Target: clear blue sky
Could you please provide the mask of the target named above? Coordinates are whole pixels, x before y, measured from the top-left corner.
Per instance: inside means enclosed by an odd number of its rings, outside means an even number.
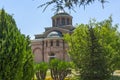
[[[38,6],[44,2],[50,0],[0,0],[0,9],[3,8],[5,9],[7,13],[12,14],[14,14],[14,16],[13,16],[16,22],[17,26],[23,34],[28,35],[33,38],[34,36],[34,34],[40,34],[44,32],[44,28],[46,27],[50,27],[51,25],[51,18],[54,14],[54,11],[50,10],[54,7],[52,6],[48,7],[44,13],[42,12],[43,8],[37,8],[37,6]],[[96,18],[97,21],[101,21],[108,18],[111,14],[113,18],[113,24],[117,23],[120,24],[120,0],[109,0],[109,3],[105,3],[104,5],[104,9],[103,9],[101,4],[97,2],[94,3],[86,7],[84,11],[84,7],[76,8],[75,7],[76,12],[71,11],[70,13],[73,17],[73,25],[77,24],[75,23],[82,24],[80,23],[85,23],[85,24],[89,22],[90,18]],[[68,12],[69,14],[69,11]]]

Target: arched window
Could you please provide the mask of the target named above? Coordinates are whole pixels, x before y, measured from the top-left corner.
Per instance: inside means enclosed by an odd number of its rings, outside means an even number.
[[[60,24],[60,18],[57,18],[57,26],[61,25]]]
[[[55,27],[55,20],[53,18],[53,27]]]
[[[67,19],[67,25],[69,25],[70,24],[69,19],[68,17]]]
[[[54,31],[50,32],[47,36],[48,38],[61,37],[62,37],[62,33],[58,31]]]
[[[59,46],[59,40],[56,40],[56,46]]]
[[[66,25],[65,24],[65,18],[62,18],[62,26]]]

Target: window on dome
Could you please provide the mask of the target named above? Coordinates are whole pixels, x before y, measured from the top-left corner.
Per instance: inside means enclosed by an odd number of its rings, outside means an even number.
[[[62,26],[65,25],[65,18],[62,18]]]
[[[60,22],[60,18],[57,18],[57,26],[59,26]]]
[[[67,18],[67,25],[69,25],[69,18]]]
[[[53,27],[55,27],[55,20],[53,18]]]

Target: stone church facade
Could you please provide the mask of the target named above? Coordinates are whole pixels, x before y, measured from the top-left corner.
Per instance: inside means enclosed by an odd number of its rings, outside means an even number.
[[[63,39],[63,35],[67,33],[71,34],[73,32],[74,28],[72,25],[72,16],[65,12],[58,12],[60,13],[56,13],[52,18],[52,27],[49,27],[45,28],[45,32],[42,34],[37,34],[35,35],[35,39],[31,41],[32,49],[34,56],[35,63],[36,62],[41,62],[43,61],[48,62],[51,60],[49,59],[56,58],[63,60],[68,61],[70,60],[70,58],[67,52],[68,48],[68,46],[64,40]]]

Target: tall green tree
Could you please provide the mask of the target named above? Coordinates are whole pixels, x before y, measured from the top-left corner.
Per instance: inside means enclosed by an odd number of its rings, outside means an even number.
[[[31,42],[29,36],[25,37],[24,35],[24,41],[22,41],[26,43],[24,44],[25,48],[25,52],[22,54],[24,54],[23,61],[23,75],[22,80],[31,80],[33,78],[34,74],[34,66],[33,61],[34,63],[33,58],[33,54],[31,48]]]
[[[105,20],[101,22],[95,23],[93,23],[93,26],[96,26],[95,29],[97,33],[95,33],[99,35],[97,35],[99,38],[99,43],[104,47],[105,51],[105,55],[108,63],[109,69],[111,72],[112,75],[113,73],[116,69],[120,69],[119,65],[120,67],[120,49],[119,51],[120,45],[120,32],[118,30],[118,25],[117,24],[115,25],[112,24],[112,19],[110,16],[109,19]]]
[[[99,44],[101,43],[98,43],[98,39],[96,35],[95,36],[95,32],[93,28],[92,27],[88,27],[88,31],[87,29],[88,32],[85,33],[87,34],[86,38],[87,42],[86,40],[87,44],[85,57],[86,55],[87,59],[84,57],[83,58],[83,63],[80,71],[81,77],[82,80],[105,80],[109,79],[110,75],[110,72],[109,72],[105,56],[104,52],[104,48]]]
[[[101,22],[89,22],[91,23],[86,25],[82,24],[80,25],[75,29],[73,34],[71,35],[67,34],[66,36],[65,34],[65,39],[68,43],[69,47],[69,53],[71,57],[71,58],[76,65],[79,70],[81,75],[79,76],[84,80],[100,80],[98,79],[104,80],[109,78],[110,76],[114,71],[114,70],[119,69],[120,61],[120,50],[119,52],[120,44],[120,37],[119,33],[116,27],[118,26],[113,26],[112,23],[112,19],[110,18],[107,20],[105,20]],[[92,26],[94,28],[89,28],[88,26]]]
[[[0,12],[0,80],[26,80],[26,77],[28,78],[27,80],[31,80],[32,75],[33,76],[32,72],[33,74],[32,68],[33,70],[33,59],[31,50],[30,45],[30,41],[28,37],[26,37],[22,34],[21,34],[16,25],[15,21],[12,17],[11,15],[7,14],[4,10],[3,8]]]

